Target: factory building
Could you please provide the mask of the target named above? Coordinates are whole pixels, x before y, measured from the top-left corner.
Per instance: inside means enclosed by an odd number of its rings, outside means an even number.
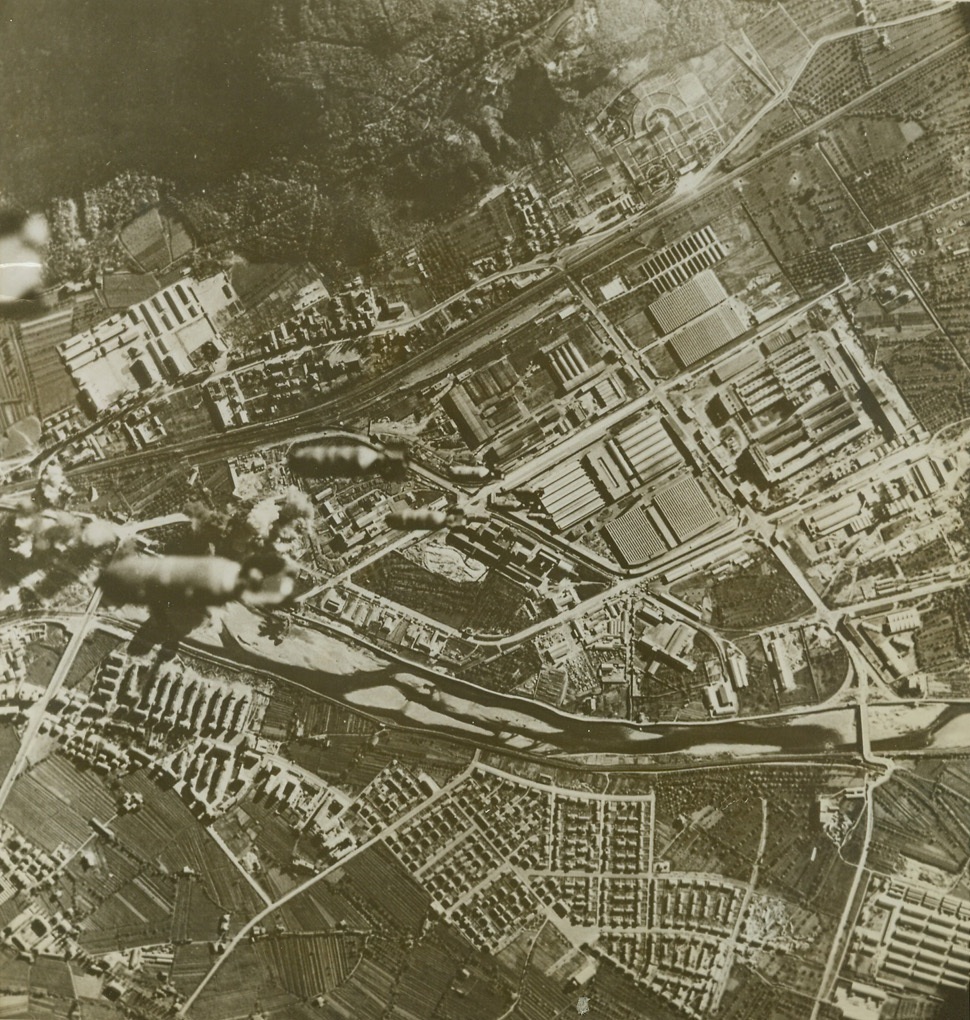
[[[668,336],[668,346],[681,367],[687,367],[715,352],[741,335],[750,328],[750,314],[743,302],[735,298],[729,298],[683,325]]]
[[[678,287],[662,294],[648,306],[649,314],[662,333],[669,333],[726,300],[728,295],[713,269],[705,269]]]
[[[594,376],[602,368],[602,360],[590,365],[574,340],[568,340],[549,350],[545,355],[549,371],[561,394],[569,392]]]
[[[905,609],[887,614],[884,625],[884,632],[891,635],[919,629],[922,624],[921,612],[913,606]]]
[[[654,496],[653,504],[659,514],[676,539],[678,543],[685,542],[714,524],[718,519],[717,512],[698,481],[693,475],[682,475],[670,483]]]
[[[490,438],[493,433],[480,414],[477,406],[468,393],[463,384],[459,383],[452,387],[441,399],[441,405],[453,420],[466,443],[473,448],[480,446]]]
[[[101,413],[126,394],[147,389],[164,382],[173,382],[193,370],[199,357],[210,360],[226,349],[217,329],[241,307],[224,272],[199,282],[185,277],[144,300],[61,343],[57,351],[89,413]]]
[[[617,518],[607,523],[604,529],[607,537],[623,563],[628,566],[639,566],[659,556],[667,550],[668,546],[656,525],[648,514],[646,505],[638,504]]]
[[[542,505],[560,531],[568,530],[628,493],[650,483],[682,465],[683,459],[659,415],[650,415],[639,419],[618,433],[593,447],[579,462],[571,461],[559,465],[537,481],[537,488],[542,489]]]
[[[806,518],[806,526],[812,537],[824,537],[844,529],[849,535],[864,530],[870,526],[873,520],[871,510],[864,505],[858,493],[851,493],[817,509]]]
[[[783,637],[779,634],[767,639],[767,650],[774,667],[777,690],[781,693],[792,692],[796,686],[794,675]]]
[[[788,478],[869,431],[870,423],[862,415],[860,406],[846,393],[840,390],[834,393],[820,395],[802,405],[788,419],[783,419],[752,435],[753,442],[749,450],[755,466],[768,484]]]
[[[645,630],[638,643],[640,653],[647,659],[658,660],[675,668],[685,669],[692,672],[696,669],[696,662],[689,654],[693,646],[695,633],[691,627],[680,621],[665,621],[652,629]]]
[[[665,485],[650,497],[606,524],[604,531],[609,542],[623,564],[630,567],[642,565],[696,536],[715,524],[720,518],[717,510],[698,481],[691,475],[681,475]]]
[[[124,317],[115,315],[93,328],[66,341],[58,348],[61,358],[73,379],[86,410],[96,413],[102,412],[127,393],[147,388],[162,381],[160,367],[152,357],[149,348],[151,337],[147,328],[139,324],[133,324]]]
[[[659,250],[646,259],[639,268],[648,283],[656,290],[661,293],[674,289],[705,269],[715,264],[727,255],[727,247],[720,242],[711,226],[707,226]]]

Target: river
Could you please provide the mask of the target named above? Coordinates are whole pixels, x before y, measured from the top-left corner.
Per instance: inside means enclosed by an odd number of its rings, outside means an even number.
[[[294,625],[280,646],[258,634],[259,619],[241,606],[231,606],[220,612],[217,623],[196,632],[189,644],[300,685],[323,696],[386,721],[472,739],[483,744],[547,755],[617,755],[634,757],[675,754],[703,757],[792,755],[807,756],[858,751],[854,709],[846,707],[824,710],[783,720],[731,720],[701,724],[633,723],[625,721],[579,717],[528,699],[489,690],[442,673],[392,659],[355,642],[353,638]]]

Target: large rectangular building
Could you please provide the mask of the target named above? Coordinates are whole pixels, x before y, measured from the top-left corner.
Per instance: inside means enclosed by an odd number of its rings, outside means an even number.
[[[687,367],[715,352],[738,337],[750,328],[749,312],[743,302],[735,298],[729,298],[668,335],[668,345],[681,366]]]
[[[638,504],[615,519],[607,523],[604,530],[611,545],[623,564],[629,567],[640,566],[696,536],[716,524],[719,519],[718,511],[694,476],[685,474],[667,483],[650,498]]]
[[[679,542],[686,541],[713,525],[718,519],[718,514],[711,501],[697,480],[693,475],[682,475],[666,486],[654,496],[654,506]]]
[[[674,289],[662,294],[649,305],[649,313],[662,333],[669,333],[729,298],[727,293],[713,269],[707,268]]]
[[[649,516],[643,504],[638,504],[622,515],[606,524],[605,530],[611,544],[622,562],[628,566],[639,566],[657,557],[667,550],[668,546]]]
[[[615,435],[595,445],[579,462],[571,461],[549,471],[536,482],[543,491],[542,504],[559,531],[567,530],[629,493],[656,480],[684,463],[683,458],[658,414],[642,416]]]
[[[482,445],[494,434],[480,414],[477,406],[461,383],[453,386],[441,399],[441,405],[456,424],[465,442],[472,448]]]
[[[597,373],[601,362],[591,367],[587,362],[582,352],[573,340],[567,340],[546,353],[546,357],[549,370],[561,392],[567,393]]]

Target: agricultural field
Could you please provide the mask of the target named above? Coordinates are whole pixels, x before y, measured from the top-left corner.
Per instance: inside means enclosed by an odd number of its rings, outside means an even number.
[[[886,371],[924,427],[931,432],[970,415],[970,372],[950,341],[939,333],[926,333],[918,338],[909,338],[890,331],[882,332],[874,345],[873,362]]]
[[[54,673],[56,667],[68,642],[68,635],[65,629],[55,624],[47,624],[42,637],[31,642],[27,664],[26,681],[38,687],[46,688]]]
[[[261,902],[250,885],[203,828],[197,824],[182,831],[178,840],[167,844],[159,855],[159,861],[162,866],[174,872],[182,871],[187,868],[194,872],[210,900],[237,919],[244,918],[256,912]]]
[[[966,373],[970,364],[970,286],[967,281],[970,229],[967,225],[970,216],[965,205],[959,205],[951,216],[934,218],[938,226],[931,230],[928,222],[925,237],[920,239],[911,272],[930,307],[938,319],[958,356],[960,368]]]
[[[0,727],[0,776],[6,776],[16,756],[20,746],[20,736],[15,726],[10,723],[2,723]]]
[[[847,0],[784,0],[785,11],[803,34],[814,41],[826,35],[854,27],[856,21],[851,3]]]
[[[14,783],[4,807],[4,820],[20,832],[29,835],[31,840],[48,853],[61,846],[75,851],[91,834],[90,820],[94,818],[107,822],[116,813],[116,803],[103,778],[88,770],[82,771],[63,755],[55,753],[22,772]]]
[[[773,84],[783,87],[788,84],[799,70],[810,49],[810,43],[800,31],[798,25],[783,5],[776,3],[770,5],[760,17],[749,20],[745,26],[745,35],[758,56],[771,74]]]
[[[868,227],[850,196],[819,148],[806,141],[787,149],[745,175],[739,188],[740,204],[797,292],[803,297],[814,295],[843,281],[844,273],[830,246],[838,242],[865,234]]]
[[[75,688],[87,694],[93,685],[98,668],[103,660],[113,651],[119,648],[125,643],[125,639],[96,627],[85,639],[64,680],[64,688]]]
[[[970,101],[963,86],[970,63],[970,46],[964,29],[923,66],[871,98],[827,130],[832,158],[873,224],[878,227],[898,221],[962,194],[966,189],[966,157],[963,153],[964,128],[970,115]],[[867,129],[870,122],[875,123],[871,135]]]
[[[200,995],[190,1015],[195,1018],[247,1016],[256,1011],[292,1007],[298,1000],[273,981],[269,969],[264,965],[255,945],[242,943],[231,954]],[[212,965],[214,954],[208,945],[204,946],[179,947],[175,966],[176,984],[182,983],[184,987],[192,987]]]
[[[917,665],[920,669],[944,674],[944,678],[952,674],[956,677],[966,674],[966,658],[970,636],[967,624],[968,592],[963,588],[940,593],[934,597],[929,607],[921,613],[921,625],[915,636],[915,648]]]
[[[88,952],[96,953],[125,949],[135,946],[160,944],[169,941],[172,931],[172,913],[175,900],[176,878],[147,863],[137,862],[98,840],[84,860],[96,859],[98,863],[85,865],[75,873],[74,894],[76,904],[85,903],[94,910],[84,919],[80,942]],[[210,936],[215,936],[218,928],[214,925]]]
[[[796,110],[807,120],[815,119],[828,114],[865,94],[871,86],[865,63],[862,58],[867,36],[853,36],[828,42],[821,47],[812,58],[800,76],[791,94],[791,100]]]

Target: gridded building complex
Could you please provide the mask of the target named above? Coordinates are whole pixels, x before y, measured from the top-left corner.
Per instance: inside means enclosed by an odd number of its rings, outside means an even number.
[[[689,540],[718,522],[719,515],[711,500],[693,475],[680,475],[653,494],[652,498],[637,505],[606,525],[605,532],[622,562],[628,566],[640,565]]]
[[[668,345],[681,366],[687,367],[715,352],[740,336],[750,327],[750,317],[747,307],[739,299],[730,298],[704,312],[669,335]]]
[[[895,881],[884,881],[881,888],[865,904],[851,946],[860,959],[866,961],[865,970],[867,979],[917,992],[944,986],[966,989],[970,966],[970,904],[956,897],[945,896]]]
[[[726,249],[717,240],[709,226],[656,253],[639,267],[648,279],[641,285],[651,288],[657,296],[647,305],[647,312],[657,331],[668,338],[667,342],[674,356],[682,367],[686,367],[716,351],[745,332],[751,326],[751,316],[743,302],[730,296],[711,266],[726,254]],[[608,299],[623,292],[625,288],[618,277],[603,288],[604,298]]]
[[[173,381],[195,368],[194,358],[201,353],[213,358],[226,348],[217,331],[221,323],[239,309],[238,300],[224,273],[199,282],[187,277],[165,288],[149,298],[62,343],[58,350],[87,409],[95,413],[102,412],[127,393],[147,388],[164,381]]]
[[[646,505],[638,504],[616,519],[607,523],[605,531],[615,551],[626,565],[638,565],[649,561],[659,556],[666,551],[667,547],[659,530],[653,520],[648,514]]]
[[[713,269],[705,269],[682,285],[673,290],[663,293],[649,305],[649,313],[663,333],[669,333],[706,311],[726,300],[728,295]]]
[[[843,359],[836,358],[816,337],[810,336],[771,352],[762,366],[739,375],[722,393],[721,399],[726,411],[738,420],[750,440],[748,455],[756,471],[769,483],[785,479],[869,431],[873,425],[863,410],[857,381]]]
[[[568,530],[623,496],[681,466],[683,459],[658,414],[643,418],[595,446],[580,462],[567,462],[558,466],[539,480],[538,487],[542,489],[542,505],[560,531]]]
[[[682,239],[659,250],[641,264],[640,269],[647,280],[656,290],[662,293],[677,287],[722,259],[727,255],[727,248],[718,239],[711,226],[707,225],[700,230],[688,235]]]

